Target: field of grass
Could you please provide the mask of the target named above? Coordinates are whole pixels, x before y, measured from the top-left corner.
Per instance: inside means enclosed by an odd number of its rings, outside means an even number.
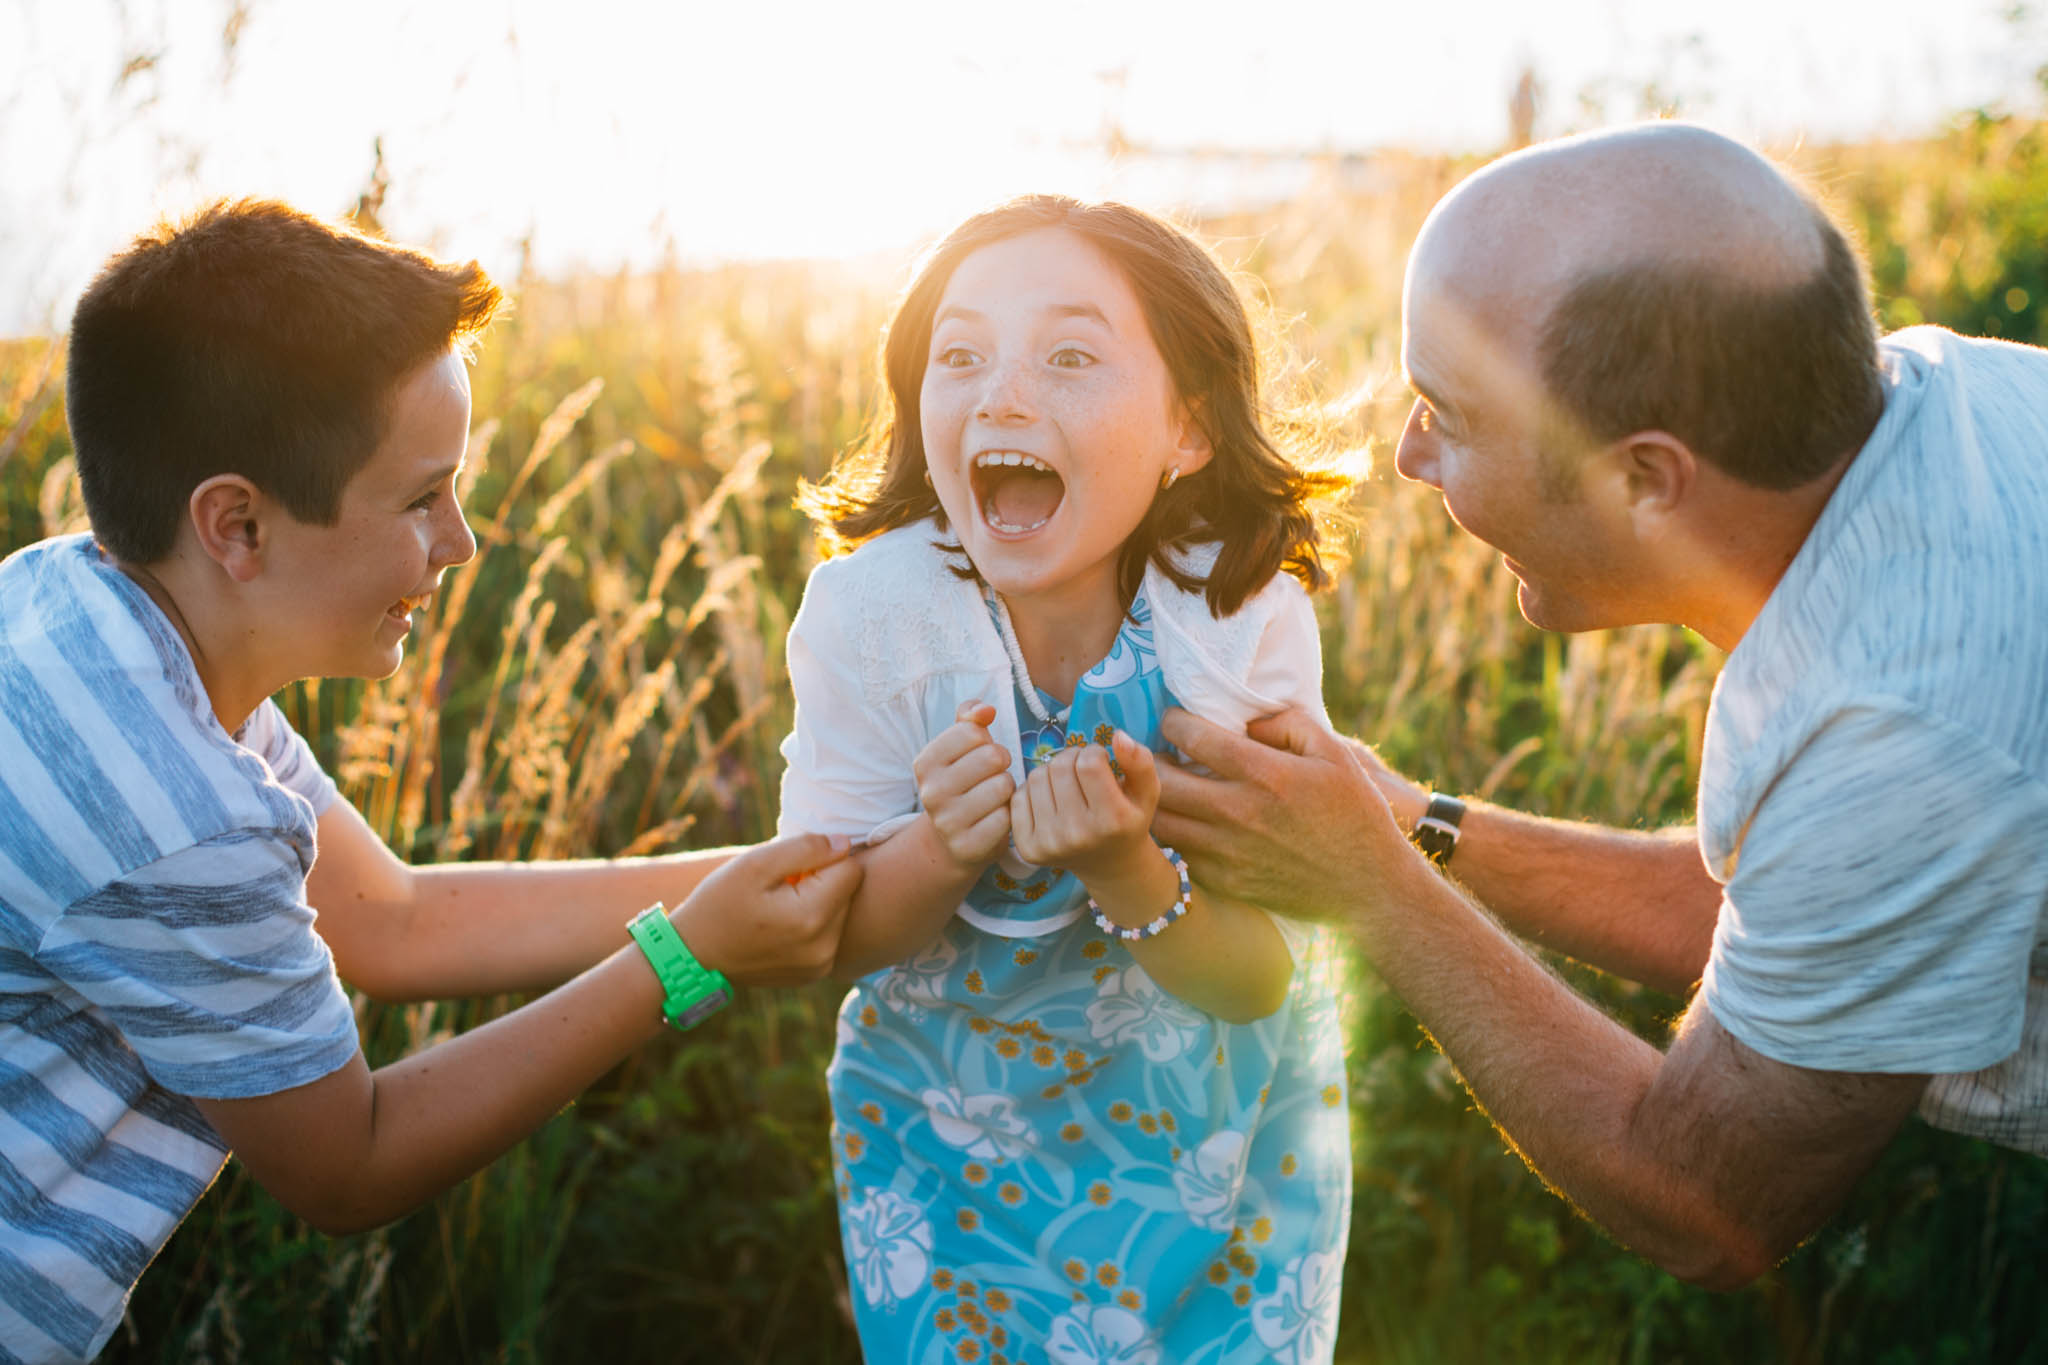
[[[815,550],[790,501],[797,478],[819,476],[870,414],[877,335],[902,272],[901,268],[783,265],[556,282],[511,281],[518,307],[482,348],[467,504],[483,553],[451,577],[395,678],[293,687],[283,703],[374,826],[411,859],[577,856],[753,840],[769,832],[789,705],[780,642]],[[836,988],[752,992],[704,1029],[650,1046],[493,1168],[388,1230],[340,1241],[313,1234],[231,1165],[147,1275],[106,1358],[118,1362],[854,1361],[828,1174],[823,1080]],[[1348,1014],[1357,1182],[1339,1359],[1358,1362],[2048,1361],[2048,1165],[1913,1126],[1829,1228],[1755,1288],[1722,1297],[1680,1286],[1617,1248],[1571,1212],[1509,1153],[1414,1023],[1360,964]],[[1421,214],[1468,167],[1416,158],[1387,163],[1387,187],[1367,197],[1335,190],[1201,227],[1269,303],[1275,331],[1347,442],[1377,453],[1348,570],[1322,604],[1331,715],[1416,776],[1548,814],[1651,826],[1687,820],[1716,651],[1678,628],[1547,638],[1525,626],[1493,555],[1458,535],[1433,497],[1382,468],[1406,401],[1396,363],[1400,264]],[[1869,241],[1887,324],[1925,320],[2040,341],[2048,290],[2048,171],[2040,126],[1985,118],[1930,144],[1805,150],[1798,159]],[[69,476],[55,347],[28,341],[0,352],[0,552],[81,522]],[[511,1005],[510,1000],[360,1009],[372,1062],[401,1056]],[[1660,1038],[1682,1002],[1562,967],[1647,1037]]]

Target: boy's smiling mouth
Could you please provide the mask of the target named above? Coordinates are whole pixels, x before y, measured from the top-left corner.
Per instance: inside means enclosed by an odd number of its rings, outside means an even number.
[[[1050,521],[1064,499],[1065,482],[1051,467],[1035,457],[1015,450],[989,450],[974,456],[971,473],[972,492],[984,522],[998,534],[1017,535],[1035,531]]]

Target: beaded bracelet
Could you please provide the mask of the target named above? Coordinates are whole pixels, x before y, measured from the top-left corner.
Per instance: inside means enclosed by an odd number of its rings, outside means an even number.
[[[1191,897],[1191,880],[1186,862],[1173,848],[1161,846],[1160,850],[1177,873],[1179,883],[1178,898],[1166,911],[1149,923],[1136,927],[1124,927],[1109,919],[1091,896],[1087,902],[1094,922],[1101,931],[1115,938],[1129,942],[1155,937],[1189,912]]]

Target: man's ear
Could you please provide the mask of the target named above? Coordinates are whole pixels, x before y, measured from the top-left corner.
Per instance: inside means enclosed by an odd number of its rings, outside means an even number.
[[[199,483],[189,498],[189,513],[200,548],[237,582],[250,582],[262,568],[267,519],[276,511],[258,488],[240,474],[220,474]]]
[[[1680,513],[1693,489],[1698,475],[1698,458],[1684,441],[1664,431],[1648,430],[1633,433],[1610,445],[1605,452],[1612,493],[1619,499],[1640,537],[1661,534],[1671,518]]]

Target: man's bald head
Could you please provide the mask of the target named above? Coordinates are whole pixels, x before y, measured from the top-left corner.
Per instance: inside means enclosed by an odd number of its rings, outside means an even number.
[[[1465,312],[1469,326],[1516,355],[1533,356],[1549,401],[1584,444],[1602,444],[1642,430],[1666,430],[1725,471],[1761,487],[1793,487],[1817,476],[1860,446],[1882,407],[1875,327],[1860,263],[1847,240],[1813,198],[1770,161],[1740,143],[1694,125],[1653,123],[1540,145],[1490,164],[1446,196],[1426,222],[1410,261],[1408,292]]]

